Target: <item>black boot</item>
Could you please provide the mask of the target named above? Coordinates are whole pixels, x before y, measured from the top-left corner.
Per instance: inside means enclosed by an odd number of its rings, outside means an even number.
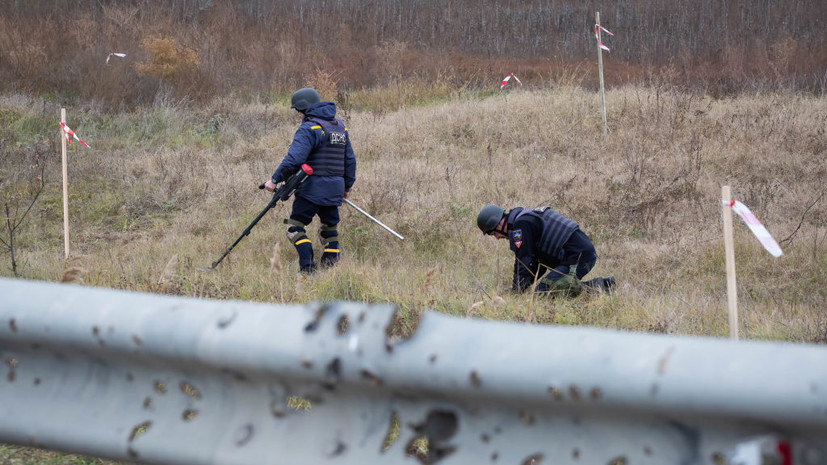
[[[613,290],[616,286],[616,282],[614,276],[609,276],[607,277],[599,277],[582,283],[583,286],[590,289],[596,289],[601,290],[604,292],[609,292]]]
[[[309,265],[305,265],[300,268],[300,273],[302,274],[311,275],[315,273],[316,271],[316,266],[313,264]]]

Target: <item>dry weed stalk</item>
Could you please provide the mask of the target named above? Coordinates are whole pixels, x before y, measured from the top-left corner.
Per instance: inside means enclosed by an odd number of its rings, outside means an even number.
[[[177,282],[178,254],[174,254],[167,263],[157,283],[161,291],[165,293],[176,291],[178,287]]]
[[[303,274],[299,274],[299,275],[296,280],[295,291],[296,295],[299,296],[303,296],[305,293],[305,278]]]
[[[432,281],[433,276],[439,267],[435,266],[426,271],[425,278],[423,285],[423,294],[427,294],[430,290],[433,280]]]
[[[271,258],[270,257],[271,270],[274,270],[278,272],[282,271],[281,256],[281,252],[280,245],[277,241],[274,246],[273,250],[273,254]]]

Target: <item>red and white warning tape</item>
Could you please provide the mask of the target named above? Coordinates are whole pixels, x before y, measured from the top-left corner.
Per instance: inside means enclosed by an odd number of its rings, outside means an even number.
[[[728,205],[742,218],[759,241],[769,253],[775,257],[781,256],[783,252],[780,247],[768,231],[748,208],[742,203],[736,200],[731,200],[729,203],[722,201],[722,205]]]
[[[126,54],[124,53],[119,53],[116,52],[108,54],[108,55],[106,59],[106,64],[108,64],[112,56],[120,57],[122,58],[126,56]]]
[[[604,49],[602,50],[610,51],[610,49],[601,42],[599,31],[601,30],[612,36],[615,35],[603,27],[599,24],[596,23],[594,27],[594,33],[598,43],[599,48]]]
[[[510,79],[513,77],[520,85],[522,85],[521,81],[512,73],[511,73],[502,80],[500,88],[502,90]]]
[[[68,144],[71,145],[71,137],[73,137],[89,149],[89,145],[80,139],[78,137],[65,123],[66,122],[60,122],[63,131],[67,139]]]

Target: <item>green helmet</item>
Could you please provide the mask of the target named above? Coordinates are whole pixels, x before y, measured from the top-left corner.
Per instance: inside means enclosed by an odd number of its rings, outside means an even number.
[[[481,209],[477,219],[477,224],[480,230],[486,235],[491,233],[497,226],[505,214],[505,209],[493,204],[488,204]]]
[[[290,108],[293,108],[299,111],[303,112],[312,105],[320,102],[321,100],[319,93],[315,90],[311,88],[303,88],[293,93],[291,100],[291,104]]]

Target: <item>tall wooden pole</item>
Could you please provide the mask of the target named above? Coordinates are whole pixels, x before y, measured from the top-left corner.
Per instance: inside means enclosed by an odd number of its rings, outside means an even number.
[[[601,33],[600,28],[596,28],[597,39],[598,43],[597,47],[599,70],[599,79],[602,115],[602,131],[604,135],[607,134],[607,127],[606,106],[605,101],[604,80],[603,73],[602,50],[599,45],[603,41],[600,39]],[[595,23],[600,25],[599,12],[595,12]]]
[[[64,256],[67,260],[70,254],[69,239],[68,199],[68,180],[67,157],[67,139],[61,125],[62,158],[62,170],[63,192],[63,205],[64,227]],[[65,108],[61,108],[61,122],[66,123],[66,112]]]
[[[725,252],[725,257],[727,281],[728,312],[729,318],[730,338],[734,340],[738,340],[738,319],[737,296],[734,251],[733,228],[731,197],[730,186],[722,186],[722,199]]]

